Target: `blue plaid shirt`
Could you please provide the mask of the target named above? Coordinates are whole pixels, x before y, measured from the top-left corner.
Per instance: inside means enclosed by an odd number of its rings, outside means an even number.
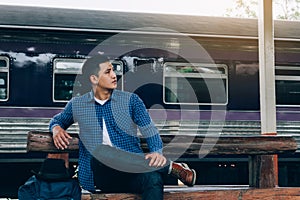
[[[79,134],[80,138],[79,145],[79,158],[78,162],[79,166],[79,171],[78,176],[80,183],[84,189],[91,191],[95,190],[94,186],[93,175],[90,164],[91,154],[97,145],[102,144],[103,135],[102,128],[104,119],[106,124],[108,133],[114,147],[130,152],[139,153],[143,153],[142,149],[140,145],[140,140],[137,133],[137,128],[139,128],[140,132],[147,142],[150,152],[157,152],[162,153],[162,142],[157,129],[151,119],[141,99],[136,94],[117,90],[114,90],[109,100],[103,105],[98,104],[94,99],[94,94],[92,91],[82,96],[72,98],[67,104],[62,112],[54,116],[51,120],[49,126],[50,132],[57,124],[65,130],[74,123],[77,121],[80,129]]]

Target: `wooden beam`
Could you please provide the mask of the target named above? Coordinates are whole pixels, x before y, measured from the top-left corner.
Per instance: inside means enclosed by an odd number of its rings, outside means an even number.
[[[208,136],[207,137],[201,136],[179,136],[163,135],[162,139],[164,143],[164,153],[168,155],[175,154],[172,152],[184,152],[184,156],[201,155],[233,155],[231,154],[240,155],[259,155],[289,153],[297,151],[297,143],[293,137],[289,136],[222,136],[218,137]],[[189,137],[194,137],[194,139],[186,139]],[[185,143],[184,141],[193,141],[189,143]]]
[[[259,188],[273,188],[277,186],[277,181],[275,174],[279,173],[275,171],[276,167],[274,167],[274,160],[273,160],[275,156],[265,155],[252,155],[250,156],[249,157],[249,185],[250,187]]]
[[[28,152],[33,151],[39,152],[56,153],[67,153],[71,152],[78,151],[78,144],[79,140],[78,138],[78,134],[71,134],[72,138],[70,141],[70,144],[67,149],[63,150],[57,149],[54,144],[52,136],[52,133],[48,132],[36,131],[29,131],[27,137],[27,150]]]
[[[290,188],[282,188],[278,187],[269,189],[259,189],[247,188],[237,189],[229,186],[225,187],[220,186],[220,188],[214,187],[215,189],[208,188],[204,186],[198,186],[198,188],[191,189],[187,189],[169,190],[165,191],[164,200],[179,200],[183,199],[196,200],[213,200],[217,199],[228,200],[255,200],[259,199],[270,200],[300,200],[300,187]],[[82,196],[82,199],[100,200],[141,200],[141,195],[122,193],[104,194],[86,194]]]
[[[227,136],[215,137],[193,136],[185,136],[161,135],[164,145],[164,153],[171,157],[176,156],[178,152],[182,152],[184,156],[196,156],[209,154],[212,155],[231,155],[235,154],[240,155],[262,155],[271,154],[292,153],[297,150],[297,141],[291,136]],[[72,135],[73,139],[71,140],[68,148],[64,150],[60,150],[55,147],[53,141],[51,132],[30,131],[28,135],[27,151],[35,151],[55,153],[62,153],[78,151],[78,143],[79,139],[77,134]],[[142,143],[142,147],[147,151],[146,143]],[[190,143],[186,143],[183,141],[190,141]]]

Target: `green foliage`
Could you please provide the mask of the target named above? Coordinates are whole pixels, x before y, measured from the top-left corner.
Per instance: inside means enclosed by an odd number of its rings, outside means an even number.
[[[294,20],[300,20],[300,0],[278,0],[274,3],[281,8],[282,12],[282,13],[277,15],[276,17],[277,19]]]
[[[300,0],[273,0],[274,16],[275,19],[292,20],[300,20]],[[228,8],[226,11],[225,16],[230,17],[252,18],[257,18],[258,16],[258,0],[235,0],[235,6],[232,8]]]
[[[234,8],[228,8],[226,11],[226,12],[225,16],[230,17],[250,18],[257,18],[258,14],[258,4],[257,0],[236,0],[235,3],[236,4]]]

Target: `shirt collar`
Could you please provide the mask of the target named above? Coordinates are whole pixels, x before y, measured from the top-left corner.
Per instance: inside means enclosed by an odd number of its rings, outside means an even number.
[[[109,100],[111,100],[115,101],[117,98],[118,95],[119,97],[119,91],[117,90],[113,90],[112,95],[111,95]],[[95,102],[94,95],[94,93],[92,89],[88,94],[88,101],[91,102]]]

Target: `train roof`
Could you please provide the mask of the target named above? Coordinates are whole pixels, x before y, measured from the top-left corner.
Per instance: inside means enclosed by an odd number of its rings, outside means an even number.
[[[127,12],[105,11],[71,9],[53,8],[18,6],[8,6],[0,5],[0,28],[19,28],[54,29],[73,30],[118,32],[131,30],[140,31],[148,27],[153,27],[151,31],[165,32],[169,30],[172,32],[178,32],[191,35],[206,35],[225,36],[258,37],[257,23],[257,19],[246,19],[222,17],[197,16],[187,15],[162,14],[140,13]],[[275,20],[274,25],[275,38],[288,38],[295,39],[300,38],[300,21],[284,21]]]

